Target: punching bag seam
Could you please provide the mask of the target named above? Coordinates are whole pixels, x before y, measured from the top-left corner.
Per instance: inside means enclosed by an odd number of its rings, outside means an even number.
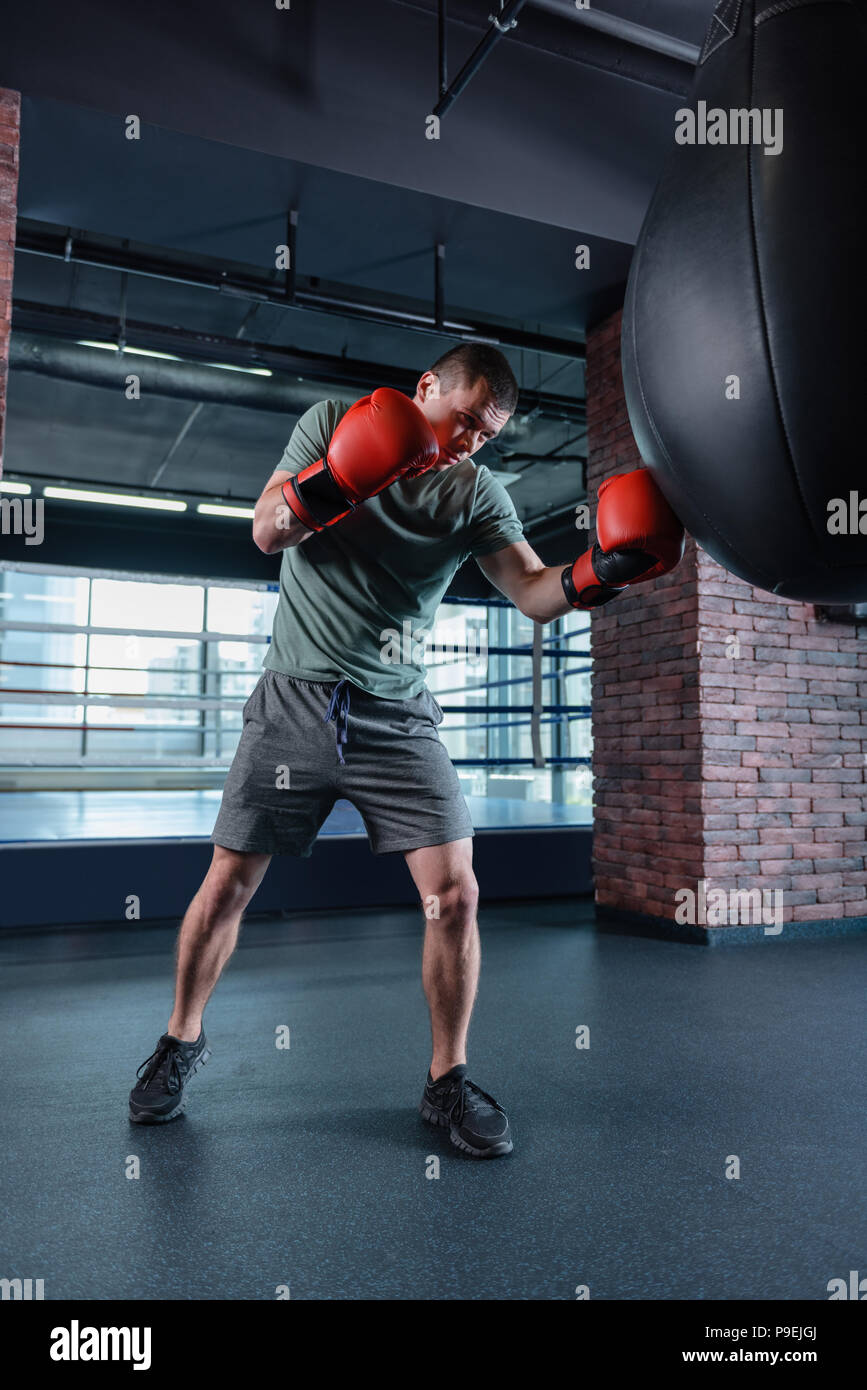
[[[808,530],[819,540],[816,528],[803,488],[801,475],[779,388],[777,366],[773,354],[768,322],[766,291],[759,253],[759,240],[757,226],[754,168],[759,153],[755,145],[748,149],[747,166],[752,253],[761,319],[769,384],[798,495]],[[756,29],[759,22],[755,21],[751,35],[750,70],[750,106],[753,106],[756,87],[757,40]],[[785,578],[767,586],[773,591],[789,580]]]
[[[743,0],[736,0],[734,17],[730,22],[730,28],[720,19],[718,11],[725,8],[724,1],[720,0],[711,19],[698,65],[703,66],[707,59],[735,35],[739,23]]]
[[[634,374],[647,422],[656,440],[661,453],[667,461],[672,476],[676,477],[683,491],[694,497],[691,489],[687,486],[670,453],[657,427],[654,416],[644,390],[636,336],[636,317],[634,313],[628,316],[627,326],[631,339],[631,357]],[[748,557],[742,554],[738,546],[720,530],[698,501],[693,500],[693,504],[702,517],[707,526],[732,553],[748,567]],[[634,278],[630,283],[637,284],[644,246],[641,236],[635,253]],[[661,180],[654,194],[646,215],[648,219],[661,187]],[[768,573],[769,586],[773,578]]]

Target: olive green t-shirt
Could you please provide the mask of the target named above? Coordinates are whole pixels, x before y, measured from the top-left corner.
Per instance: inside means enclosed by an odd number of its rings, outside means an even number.
[[[408,699],[419,693],[426,683],[421,644],[430,639],[438,606],[457,569],[468,557],[488,555],[523,538],[522,524],[506,491],[486,467],[468,459],[450,468],[398,481],[364,503],[344,519],[283,552],[279,595],[271,640],[262,665],[296,678],[325,682],[346,677],[356,686],[386,699]],[[314,405],[300,417],[278,466],[294,474],[323,457],[335,428],[350,404],[327,399]]]

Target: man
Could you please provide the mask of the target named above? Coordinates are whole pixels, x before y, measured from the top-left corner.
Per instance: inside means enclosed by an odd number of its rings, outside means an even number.
[[[513,1150],[504,1108],[467,1077],[466,1041],[481,966],[471,822],[454,768],[436,730],[443,713],[426,687],[422,664],[384,660],[386,629],[430,631],[440,601],[459,565],[472,553],[491,582],[531,619],[540,623],[608,601],[630,583],[643,582],[675,566],[682,552],[683,531],[645,469],[612,479],[600,487],[596,545],[569,566],[546,567],[528,544],[511,500],[486,467],[471,463],[472,454],[500,433],[518,403],[518,386],[504,355],[486,345],[464,344],[444,354],[419,380],[414,399],[383,387],[352,406],[324,400],[303,414],[254,511],[253,540],[267,554],[283,551],[279,599],[263,674],[245,706],[242,737],[227,779],[215,829],[213,862],[182,923],[178,943],[175,1003],[168,1027],[130,1096],[130,1119],[162,1123],[182,1113],[186,1081],[210,1056],[202,1026],[203,1010],[236,943],[242,915],[275,853],[308,856],[319,829],[338,796],[352,801],[363,817],[374,854],[402,852],[423,903],[437,905],[426,921],[422,975],[431,1018],[432,1058],[420,1108],[424,1119],[447,1130],[456,1148],[476,1158],[498,1157]]]

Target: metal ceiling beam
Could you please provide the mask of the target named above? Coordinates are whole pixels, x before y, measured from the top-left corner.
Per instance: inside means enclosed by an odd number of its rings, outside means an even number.
[[[73,233],[66,228],[38,229],[21,220],[16,237],[16,251],[216,291],[236,299],[263,302],[285,310],[306,310],[431,335],[445,335],[465,341],[582,360],[586,357],[586,345],[578,341],[514,329],[481,320],[461,321],[446,317],[438,327],[435,313],[420,314],[357,297],[350,291],[330,295],[301,285],[306,277],[295,276],[294,296],[287,297],[287,280],[283,274],[251,271],[240,265],[229,270],[213,258],[184,256],[161,248],[121,247],[107,238],[85,233]]]
[[[520,25],[513,38],[516,45],[600,70],[616,78],[683,98],[688,95],[699,52],[698,47],[674,36],[598,10],[595,4],[578,11],[573,0],[530,0],[522,12]],[[484,25],[486,8],[480,0],[450,0],[448,14],[450,36],[463,29],[476,36]],[[392,0],[396,4],[433,19],[439,9],[441,35],[444,0]],[[439,95],[445,90],[441,70]],[[440,36],[441,61],[446,56]]]

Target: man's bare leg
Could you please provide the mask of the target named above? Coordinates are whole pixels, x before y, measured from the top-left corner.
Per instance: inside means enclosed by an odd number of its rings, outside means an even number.
[[[512,1153],[513,1144],[507,1115],[500,1104],[468,1078],[466,1065],[468,1029],[478,985],[481,955],[477,916],[478,889],[472,867],[472,839],[464,839],[408,852],[404,855],[419,891],[427,920],[423,956],[423,983],[430,1010],[433,1050],[430,1072],[419,1109],[423,1119],[434,1126],[447,1129],[453,1146],[474,1158],[492,1158]]]
[[[215,845],[211,866],[183,919],[176,946],[176,988],[174,1006],[166,1032],[184,1041],[194,1042],[201,1031],[204,1009],[225,965],[235,948],[242,914],[262,880],[270,861],[270,855],[238,852]]]
[[[472,839],[466,838],[440,845],[407,851],[405,859],[418,889],[427,918],[424,943],[422,973],[423,985],[430,1011],[433,1052],[430,1071],[434,1081],[457,1064],[466,1062],[467,1033],[478,986],[481,954],[477,919],[478,886],[472,868]]]

